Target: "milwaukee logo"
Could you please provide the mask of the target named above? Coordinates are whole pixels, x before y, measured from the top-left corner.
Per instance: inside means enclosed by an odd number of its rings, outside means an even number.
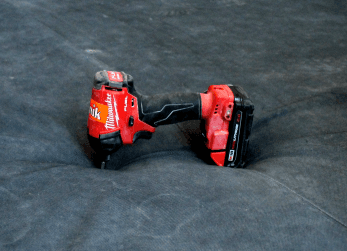
[[[107,97],[105,101],[107,103],[108,109],[108,114],[107,119],[105,125],[105,127],[107,130],[116,129],[115,124],[115,119],[112,102],[111,96],[108,92],[107,94]],[[114,99],[115,110],[117,115],[116,118],[117,128],[118,126],[118,116],[116,108],[116,103]]]
[[[242,112],[240,111],[238,111],[237,118],[234,131],[233,137],[233,141],[229,149],[230,149],[228,159],[228,161],[233,162],[235,162],[237,158],[238,151],[238,147],[240,134],[241,124],[242,116]],[[232,165],[234,164],[232,163],[231,163]]]
[[[100,112],[97,107],[96,108],[94,104],[93,106],[95,107],[90,107],[89,112],[91,115],[93,117],[98,120],[101,120],[100,113]]]
[[[238,130],[239,126],[237,123],[235,126],[234,136],[233,137],[233,141],[236,141],[237,137]]]

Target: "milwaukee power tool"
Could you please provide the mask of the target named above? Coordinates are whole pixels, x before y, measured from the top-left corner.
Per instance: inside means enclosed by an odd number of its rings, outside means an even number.
[[[240,86],[226,85],[211,85],[205,93],[181,93],[161,94],[150,96],[142,95],[135,90],[132,76],[123,72],[109,71],[99,71],[95,75],[89,111],[88,126],[88,134],[91,147],[96,151],[101,168],[105,168],[106,163],[110,158],[111,154],[123,145],[132,144],[139,138],[149,139],[157,126],[176,123],[188,120],[202,120],[203,130],[202,135],[205,139],[205,148],[215,164],[219,166],[240,167],[244,166],[252,124],[254,106],[245,91]]]

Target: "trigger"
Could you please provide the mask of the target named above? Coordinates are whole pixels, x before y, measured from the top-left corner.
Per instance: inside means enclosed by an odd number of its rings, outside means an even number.
[[[152,135],[152,133],[148,131],[140,131],[136,132],[133,138],[133,142],[134,144],[136,140],[140,138],[147,139],[151,139]]]

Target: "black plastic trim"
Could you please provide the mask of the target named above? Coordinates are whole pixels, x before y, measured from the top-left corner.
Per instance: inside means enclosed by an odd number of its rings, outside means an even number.
[[[103,153],[101,154],[107,153],[109,154],[117,150],[122,146],[122,142],[121,138],[120,131],[116,131],[108,134],[102,134],[97,138],[90,136],[89,131],[88,133],[88,137],[91,147],[98,153]]]
[[[161,125],[169,124],[173,124],[184,121],[189,120],[199,120],[201,117],[201,98],[199,93],[173,93],[171,94],[159,94],[151,96],[141,96],[139,104],[139,118],[144,122],[154,127]]]

